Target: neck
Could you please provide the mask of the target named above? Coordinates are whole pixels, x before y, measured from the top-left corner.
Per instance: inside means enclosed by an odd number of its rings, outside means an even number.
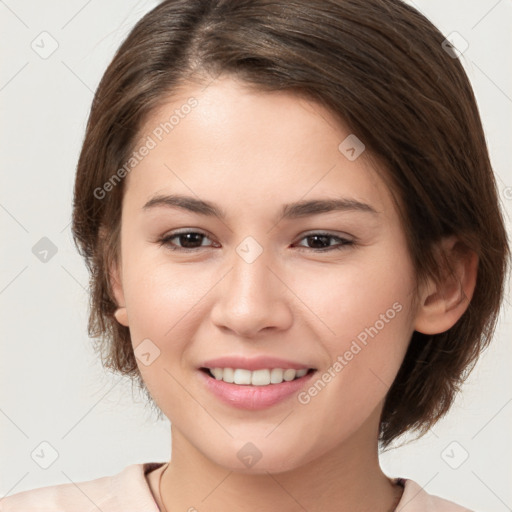
[[[163,510],[201,510],[211,512],[226,512],[226,510],[298,512],[317,512],[352,512],[357,509],[378,512],[389,512],[394,510],[400,495],[399,490],[382,471],[379,466],[377,441],[369,443],[355,437],[325,454],[296,468],[284,472],[251,474],[235,472],[214,463],[195,448],[179,430],[172,428],[172,458],[161,479],[161,499],[164,504]]]

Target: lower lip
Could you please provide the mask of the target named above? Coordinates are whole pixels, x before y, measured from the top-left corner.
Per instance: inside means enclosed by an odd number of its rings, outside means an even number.
[[[270,384],[265,386],[243,385],[239,385],[218,380],[212,377],[202,370],[198,370],[200,375],[208,389],[222,401],[234,407],[251,410],[259,410],[267,408],[277,404],[283,401],[299,391],[309,382],[316,371],[309,373],[304,376],[292,381],[284,381],[279,384]]]

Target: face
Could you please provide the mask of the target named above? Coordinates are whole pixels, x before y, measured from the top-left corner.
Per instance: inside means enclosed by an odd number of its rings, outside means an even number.
[[[411,304],[415,278],[404,235],[390,193],[379,176],[379,170],[370,167],[354,138],[326,109],[286,92],[253,92],[231,78],[221,78],[203,90],[192,85],[151,115],[139,139],[152,148],[126,177],[122,213],[120,262],[113,272],[117,302],[126,307],[126,319],[140,372],[157,404],[172,423],[172,430],[209,461],[226,468],[244,472],[281,471],[296,468],[353,442],[376,443],[379,418],[386,392],[396,376],[414,328],[414,312]],[[210,359],[237,356],[241,361],[215,363],[220,367],[264,369],[289,368],[315,369],[299,379],[259,386],[220,382],[201,370]],[[262,458],[252,467],[243,460],[252,450]],[[265,372],[237,372],[240,378],[268,377]],[[166,132],[161,126],[175,113],[173,127]],[[279,358],[285,362],[255,361],[260,357]]]

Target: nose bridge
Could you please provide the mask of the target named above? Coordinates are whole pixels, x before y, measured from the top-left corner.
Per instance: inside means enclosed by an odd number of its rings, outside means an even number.
[[[268,250],[263,250],[258,254],[254,248],[245,246],[246,253],[242,243],[237,249],[232,262],[233,268],[231,274],[230,282],[231,294],[234,296],[245,297],[249,297],[254,295],[262,297],[262,291],[264,295],[269,283],[269,279],[271,275],[269,268],[272,264],[271,258]]]
[[[231,270],[223,281],[222,286],[218,293],[213,311],[213,320],[219,326],[227,327],[241,335],[253,335],[265,328],[285,328],[291,320],[291,313],[287,304],[286,289],[279,281],[274,274],[276,265],[270,250],[265,249],[253,239],[247,237],[234,251],[231,261]]]
[[[273,298],[272,295],[278,291],[272,281],[272,274],[269,268],[273,265],[271,251],[257,243],[254,239],[247,237],[236,249],[232,259],[232,269],[228,288],[226,296],[235,303],[231,305],[241,313],[245,312],[250,315],[250,309],[257,307],[261,308],[265,303],[268,307]]]

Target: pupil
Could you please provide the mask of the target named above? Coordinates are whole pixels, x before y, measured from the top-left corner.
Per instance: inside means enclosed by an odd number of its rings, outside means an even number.
[[[194,243],[195,244],[198,240],[200,245],[202,239],[201,238],[203,235],[199,233],[187,233],[182,235],[181,236],[183,241],[184,238],[185,242],[186,243],[182,243],[183,248],[184,247],[195,247]]]
[[[313,240],[317,240],[315,241],[321,240],[325,243],[319,245],[315,245],[315,243],[313,243],[313,246],[318,247],[324,247],[330,245],[328,244],[329,236],[323,235],[313,235],[309,237],[308,237],[310,241]]]

